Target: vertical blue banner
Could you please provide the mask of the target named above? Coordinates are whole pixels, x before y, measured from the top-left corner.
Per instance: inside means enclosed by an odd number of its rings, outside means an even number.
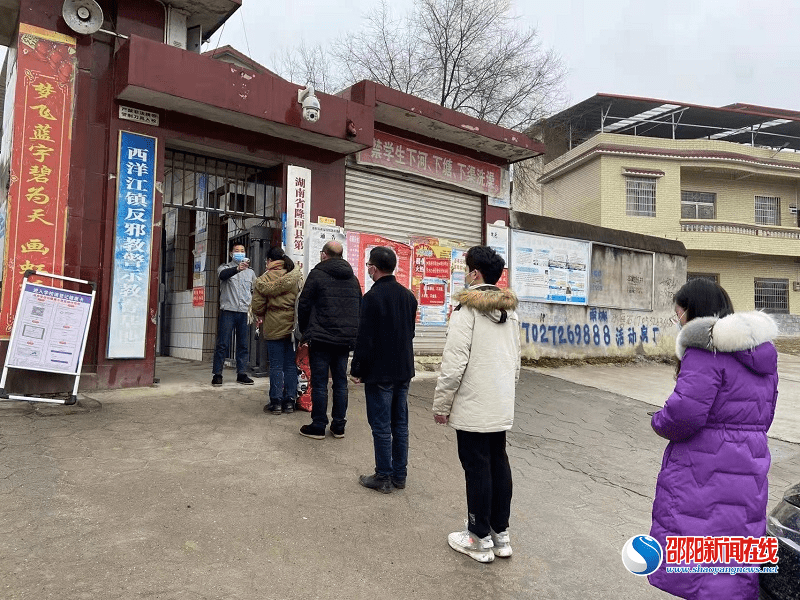
[[[121,130],[119,139],[118,177],[115,228],[115,240],[107,358],[144,358],[146,353],[145,342],[148,321],[150,267],[152,258],[153,212],[156,158],[156,138]]]

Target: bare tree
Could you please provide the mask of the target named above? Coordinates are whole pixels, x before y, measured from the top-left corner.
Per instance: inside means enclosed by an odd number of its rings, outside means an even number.
[[[365,17],[365,28],[361,31],[348,33],[332,44],[331,54],[338,70],[342,73],[349,85],[364,79],[368,79],[407,93],[425,97],[428,91],[430,62],[426,48],[417,43],[416,22],[407,18],[398,19],[393,16],[386,0],[382,0],[380,4]]]
[[[316,90],[327,93],[332,93],[339,89],[342,79],[336,76],[337,71],[332,67],[330,58],[320,45],[308,46],[303,39],[299,45],[291,49],[284,49],[271,60],[277,73],[286,79],[295,83],[312,84]]]
[[[511,12],[511,0],[416,0],[408,16],[394,18],[386,0],[382,0],[366,17],[364,30],[349,33],[334,42],[328,54],[318,47],[311,51],[303,45],[287,53],[284,63],[293,67],[289,70],[278,64],[278,72],[296,82],[325,81],[324,91],[332,91],[331,84],[345,87],[363,79],[369,79],[398,90],[419,96],[443,106],[516,130],[524,130],[548,114],[563,101],[563,81],[565,70],[557,54],[543,48],[534,28],[523,29]]]

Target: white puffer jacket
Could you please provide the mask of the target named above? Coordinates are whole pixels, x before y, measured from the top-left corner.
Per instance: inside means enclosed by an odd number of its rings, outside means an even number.
[[[449,424],[455,429],[477,432],[494,432],[512,429],[514,415],[515,385],[519,378],[520,354],[519,320],[515,311],[518,301],[513,291],[485,284],[471,287],[454,298],[461,304],[453,311],[448,328],[446,344],[443,353],[441,369],[434,396],[433,414],[449,415]]]

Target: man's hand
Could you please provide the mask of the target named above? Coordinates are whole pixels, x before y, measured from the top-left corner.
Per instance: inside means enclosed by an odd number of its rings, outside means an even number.
[[[447,425],[447,424],[449,420],[449,415],[444,415],[435,414],[434,419],[437,424],[443,425]]]
[[[362,382],[361,378],[351,376],[350,378],[353,383],[358,384],[362,383]]]
[[[237,268],[238,271],[242,271],[248,268],[249,268],[249,264],[250,263],[243,260],[238,263]]]

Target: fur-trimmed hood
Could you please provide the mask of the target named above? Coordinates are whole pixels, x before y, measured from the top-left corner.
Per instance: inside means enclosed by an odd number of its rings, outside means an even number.
[[[496,322],[505,322],[509,312],[516,310],[518,304],[518,300],[514,292],[510,289],[503,289],[487,284],[478,284],[458,293],[453,297],[459,304],[472,308],[484,314]]]
[[[682,360],[687,348],[693,347],[716,352],[724,352],[733,354],[737,360],[754,372],[763,373],[774,371],[777,358],[777,353],[771,343],[765,346],[765,342],[770,342],[778,335],[778,328],[771,316],[763,312],[753,311],[754,312],[735,313],[722,318],[712,317],[702,317],[693,319],[682,328],[676,340],[676,356]]]

